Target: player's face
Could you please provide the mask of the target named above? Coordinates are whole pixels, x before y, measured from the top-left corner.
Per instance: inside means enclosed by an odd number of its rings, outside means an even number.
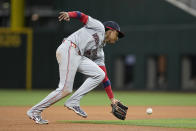
[[[108,43],[113,44],[118,40],[118,32],[115,30],[111,30],[111,31],[108,38],[109,38],[108,41]]]

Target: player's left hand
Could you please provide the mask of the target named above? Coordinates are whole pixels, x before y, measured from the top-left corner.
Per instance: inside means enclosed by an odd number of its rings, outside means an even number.
[[[68,22],[70,21],[70,18],[68,12],[62,12],[58,13],[60,14],[58,18],[60,22],[61,21],[64,20]]]

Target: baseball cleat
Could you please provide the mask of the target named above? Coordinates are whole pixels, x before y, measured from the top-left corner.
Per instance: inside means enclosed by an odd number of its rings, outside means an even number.
[[[85,118],[87,118],[87,114],[79,107],[81,106],[72,106],[68,107],[68,106],[66,107],[70,110],[72,110],[77,114]]]
[[[48,120],[41,119],[43,118],[41,117],[40,113],[36,113],[31,111],[30,109],[28,112],[27,110],[27,113],[28,117],[36,122],[36,124],[48,124]]]

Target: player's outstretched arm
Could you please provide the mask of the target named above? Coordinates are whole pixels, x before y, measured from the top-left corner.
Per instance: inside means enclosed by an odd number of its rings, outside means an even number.
[[[88,20],[88,15],[85,14],[81,12],[77,11],[74,11],[70,12],[60,12],[59,14],[59,18],[58,16],[59,21],[65,20],[65,21],[69,22],[71,17],[72,18],[78,19],[84,24],[86,24]]]

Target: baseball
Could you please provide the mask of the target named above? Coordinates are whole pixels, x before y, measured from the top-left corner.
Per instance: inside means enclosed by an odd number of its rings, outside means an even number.
[[[148,108],[147,107],[146,112],[148,115],[152,114],[152,108]]]

